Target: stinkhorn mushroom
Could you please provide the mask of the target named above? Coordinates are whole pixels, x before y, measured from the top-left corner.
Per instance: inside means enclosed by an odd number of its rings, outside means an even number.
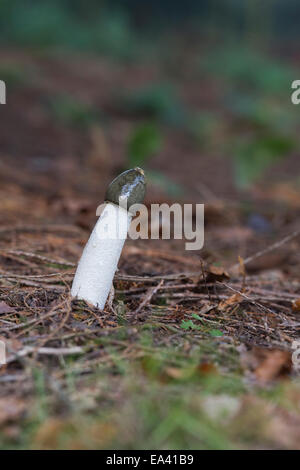
[[[107,190],[105,197],[105,207],[98,220],[84,249],[77,268],[72,285],[71,294],[74,298],[82,299],[101,309],[103,309],[112,286],[114,275],[117,269],[118,262],[124,245],[133,215],[129,210],[133,205],[142,203],[145,195],[145,183],[144,172],[139,167],[126,171],[121,174],[112,181]]]

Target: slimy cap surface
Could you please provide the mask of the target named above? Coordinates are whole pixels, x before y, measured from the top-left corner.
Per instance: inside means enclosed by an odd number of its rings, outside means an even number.
[[[117,205],[126,206],[127,210],[130,210],[130,207],[134,204],[141,204],[144,200],[146,189],[146,185],[144,171],[138,167],[133,169],[128,170],[122,173],[113,180],[110,184],[106,192],[105,196],[105,200],[113,203]]]

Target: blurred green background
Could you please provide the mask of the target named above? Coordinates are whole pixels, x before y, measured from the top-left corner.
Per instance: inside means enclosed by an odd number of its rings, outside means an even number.
[[[126,167],[136,165],[149,167],[150,176],[156,184],[172,194],[179,194],[181,185],[196,189],[195,173],[218,193],[223,184],[224,177],[213,178],[214,165],[229,181],[232,177],[235,188],[244,189],[261,180],[271,167],[283,178],[296,180],[295,165],[299,144],[298,131],[298,108],[291,104],[291,84],[298,76],[298,54],[297,47],[300,4],[294,0],[239,1],[235,0],[180,1],[138,0],[110,1],[56,0],[40,2],[18,0],[14,2],[2,0],[0,4],[0,37],[2,51],[25,50],[40,61],[57,56],[72,57],[77,54],[79,69],[84,56],[121,65],[121,69],[111,69],[111,74],[126,74],[132,70],[133,80],[120,78],[114,89],[110,89],[111,104],[107,106],[84,93],[59,90],[47,99],[48,111],[55,121],[86,133],[97,122],[105,123],[104,128],[124,116],[130,124],[121,143],[123,162],[117,161],[116,166]],[[8,59],[7,54],[1,55],[0,78],[6,81],[10,89],[34,82],[34,69]],[[181,137],[182,148],[179,157],[168,144],[174,134]],[[191,171],[179,169],[182,152]],[[144,77],[134,75],[135,65],[145,68]],[[292,158],[289,164],[280,163],[286,158]],[[115,158],[113,150],[109,157]]]

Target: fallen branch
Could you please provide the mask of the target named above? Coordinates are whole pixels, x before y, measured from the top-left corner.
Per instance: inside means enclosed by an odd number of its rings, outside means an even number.
[[[247,258],[243,260],[243,265],[248,264],[254,260],[255,260],[260,257],[271,252],[276,249],[281,247],[282,246],[286,243],[300,235],[300,230],[297,230],[288,235],[282,239],[278,241],[266,248]],[[231,266],[230,270],[235,270],[240,267],[240,263],[237,263],[232,266]]]

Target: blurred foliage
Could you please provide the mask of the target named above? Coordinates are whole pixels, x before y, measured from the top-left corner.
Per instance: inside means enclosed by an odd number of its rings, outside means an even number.
[[[88,4],[80,1],[71,2],[67,0],[61,1],[56,0],[40,2],[19,0],[12,2],[2,0],[0,7],[0,38],[2,42],[7,42],[24,46],[29,46],[37,48],[70,48],[97,52],[121,59],[127,59],[136,53],[139,44],[130,25],[130,18],[124,9],[119,8],[115,11],[108,11],[105,4],[93,1]]]
[[[173,125],[181,124],[185,115],[185,110],[183,105],[176,92],[170,83],[157,83],[135,90],[120,98],[122,105],[127,112],[140,116],[144,116],[162,121],[162,122]]]
[[[186,192],[186,188],[183,186],[174,182],[171,178],[167,177],[166,175],[159,171],[155,171],[147,169],[147,178],[152,184],[171,197],[182,197]]]
[[[190,117],[187,123],[187,131],[201,151],[219,151],[221,144],[223,144],[227,131],[226,120],[220,112],[211,110],[209,111],[204,110],[196,113]]]
[[[258,130],[267,130],[271,132],[282,132],[292,134],[296,129],[298,122],[298,109],[294,106],[292,107],[286,98],[288,86],[285,91],[285,97],[281,99],[277,95],[267,96],[264,94],[257,96],[251,96],[248,94],[244,94],[237,92],[230,92],[225,100],[225,108],[230,112],[237,123],[247,124]]]
[[[0,66],[0,75],[1,79],[5,82],[7,86],[15,88],[15,87],[19,87],[28,85],[35,75],[35,71],[31,70],[27,70],[29,69],[19,65],[7,63],[2,63]]]
[[[225,45],[221,49],[214,51],[214,55],[210,53],[201,64],[201,68],[217,77],[221,77],[223,82],[227,80],[226,86],[230,86],[235,89],[239,89],[245,92],[269,94],[267,95],[277,94],[286,95],[286,92],[295,76],[294,71],[286,64],[278,62],[274,59],[258,52],[258,51],[247,46]]]
[[[150,122],[141,124],[134,128],[133,132],[130,137],[128,144],[128,159],[129,167],[144,166],[147,160],[161,150],[162,144],[162,136],[158,127],[155,123]]]
[[[291,107],[287,94],[292,80],[296,75],[295,69],[276,59],[265,55],[250,47],[231,45],[225,45],[221,50],[216,49],[215,53],[204,57],[200,66],[201,74],[214,81],[219,89],[220,99],[216,106],[208,110],[194,111],[185,108],[172,86],[165,84],[157,84],[132,92],[122,100],[124,108],[130,113],[138,116],[151,118],[159,124],[178,125],[194,139],[200,151],[211,152],[232,157],[236,184],[240,187],[247,187],[260,178],[268,167],[298,147],[299,141],[297,134],[298,119],[296,107]],[[142,165],[158,151],[157,127],[155,135],[152,129],[138,129],[137,135],[129,145],[129,154],[132,162]]]
[[[89,105],[80,101],[76,100],[72,97],[67,95],[59,95],[61,96],[56,96],[50,99],[49,103],[51,112],[54,118],[60,122],[65,125],[78,127],[83,128],[87,128],[96,121],[99,117],[95,109]]]
[[[299,141],[297,129],[298,123],[297,108],[292,106],[288,95],[293,78],[298,74],[292,67],[277,59],[265,55],[253,48],[234,45],[228,45],[205,57],[200,64],[200,70],[217,83],[224,101],[222,103],[224,110],[221,114],[219,110],[199,113],[190,129],[197,141],[199,146],[205,150],[209,144],[209,149],[222,155],[226,153],[232,157],[234,166],[235,180],[238,187],[246,187],[261,177],[265,170],[279,159],[287,155],[293,150],[299,148]]]
[[[149,2],[138,0],[91,0],[87,3],[83,0],[45,0],[41,3],[34,0],[2,0],[0,4],[0,23],[1,37],[5,40],[21,41],[25,39],[27,44],[36,45],[42,43],[46,45],[58,44],[62,46],[88,47],[93,50],[99,46],[92,41],[100,37],[104,47],[108,46],[112,51],[116,48],[118,53],[124,39],[132,45],[130,30],[132,25],[140,32],[156,31],[162,29],[178,27],[183,21],[187,23],[190,29],[199,29],[203,32],[219,32],[223,38],[225,34],[229,35],[242,36],[245,30],[251,30],[256,36],[270,33],[287,37],[298,36],[298,21],[300,6],[295,0],[268,0],[264,2],[255,2],[251,0],[204,0],[200,2],[196,0],[186,0],[183,5],[182,0],[153,0]],[[106,44],[105,35],[108,40]]]
[[[237,185],[247,186],[260,177],[271,164],[298,147],[297,125],[298,119],[296,107],[291,107],[289,96],[290,85],[297,75],[298,71],[284,62],[272,57],[270,45],[297,33],[296,20],[300,7],[294,0],[283,1],[269,0],[263,4],[249,0],[242,2],[235,0],[217,0],[200,2],[189,0],[183,5],[179,0],[144,2],[137,0],[91,0],[88,4],[82,0],[46,0],[40,3],[33,0],[1,0],[0,5],[0,39],[2,44],[9,44],[41,50],[70,50],[95,52],[117,60],[147,61],[151,58],[160,61],[164,71],[164,53],[174,54],[177,69],[177,44],[168,35],[176,24],[176,37],[181,37],[181,31],[202,34],[206,42],[198,68],[198,73],[215,83],[222,102],[211,108],[194,111],[186,107],[178,95],[172,76],[166,81],[145,86],[117,97],[118,104],[128,113],[144,120],[149,119],[155,124],[139,126],[133,133],[128,144],[128,160],[143,164],[159,151],[162,141],[160,125],[179,126],[193,138],[200,151],[232,155]],[[65,124],[86,127],[97,118],[95,111],[86,105],[65,97],[52,99],[51,109],[55,117]],[[22,84],[24,79],[17,69],[3,67],[0,71],[1,78],[13,85]]]
[[[170,196],[178,197],[184,193],[184,188],[177,184],[161,172],[150,170],[147,165],[153,157],[161,152],[163,144],[163,125],[176,126],[185,125],[187,113],[183,104],[171,84],[165,83],[156,83],[156,84],[136,90],[125,95],[120,99],[121,105],[126,112],[138,117],[147,118],[152,120],[137,125],[133,130],[129,138],[127,147],[128,163],[128,167],[139,166],[147,169],[147,179],[155,186]]]
[[[167,194],[171,196],[181,196],[184,192],[184,188],[177,184],[168,177],[159,171],[154,171],[147,168],[147,163],[157,154],[162,151],[163,141],[163,136],[159,126],[154,122],[145,122],[136,126],[129,137],[127,148],[127,166],[132,167],[139,166],[147,169],[147,180]]]
[[[236,148],[234,152],[234,159],[235,179],[239,187],[246,187],[252,182],[259,178],[267,167],[292,150],[293,146],[292,140],[284,137],[269,136],[260,138],[239,140],[236,143]]]

